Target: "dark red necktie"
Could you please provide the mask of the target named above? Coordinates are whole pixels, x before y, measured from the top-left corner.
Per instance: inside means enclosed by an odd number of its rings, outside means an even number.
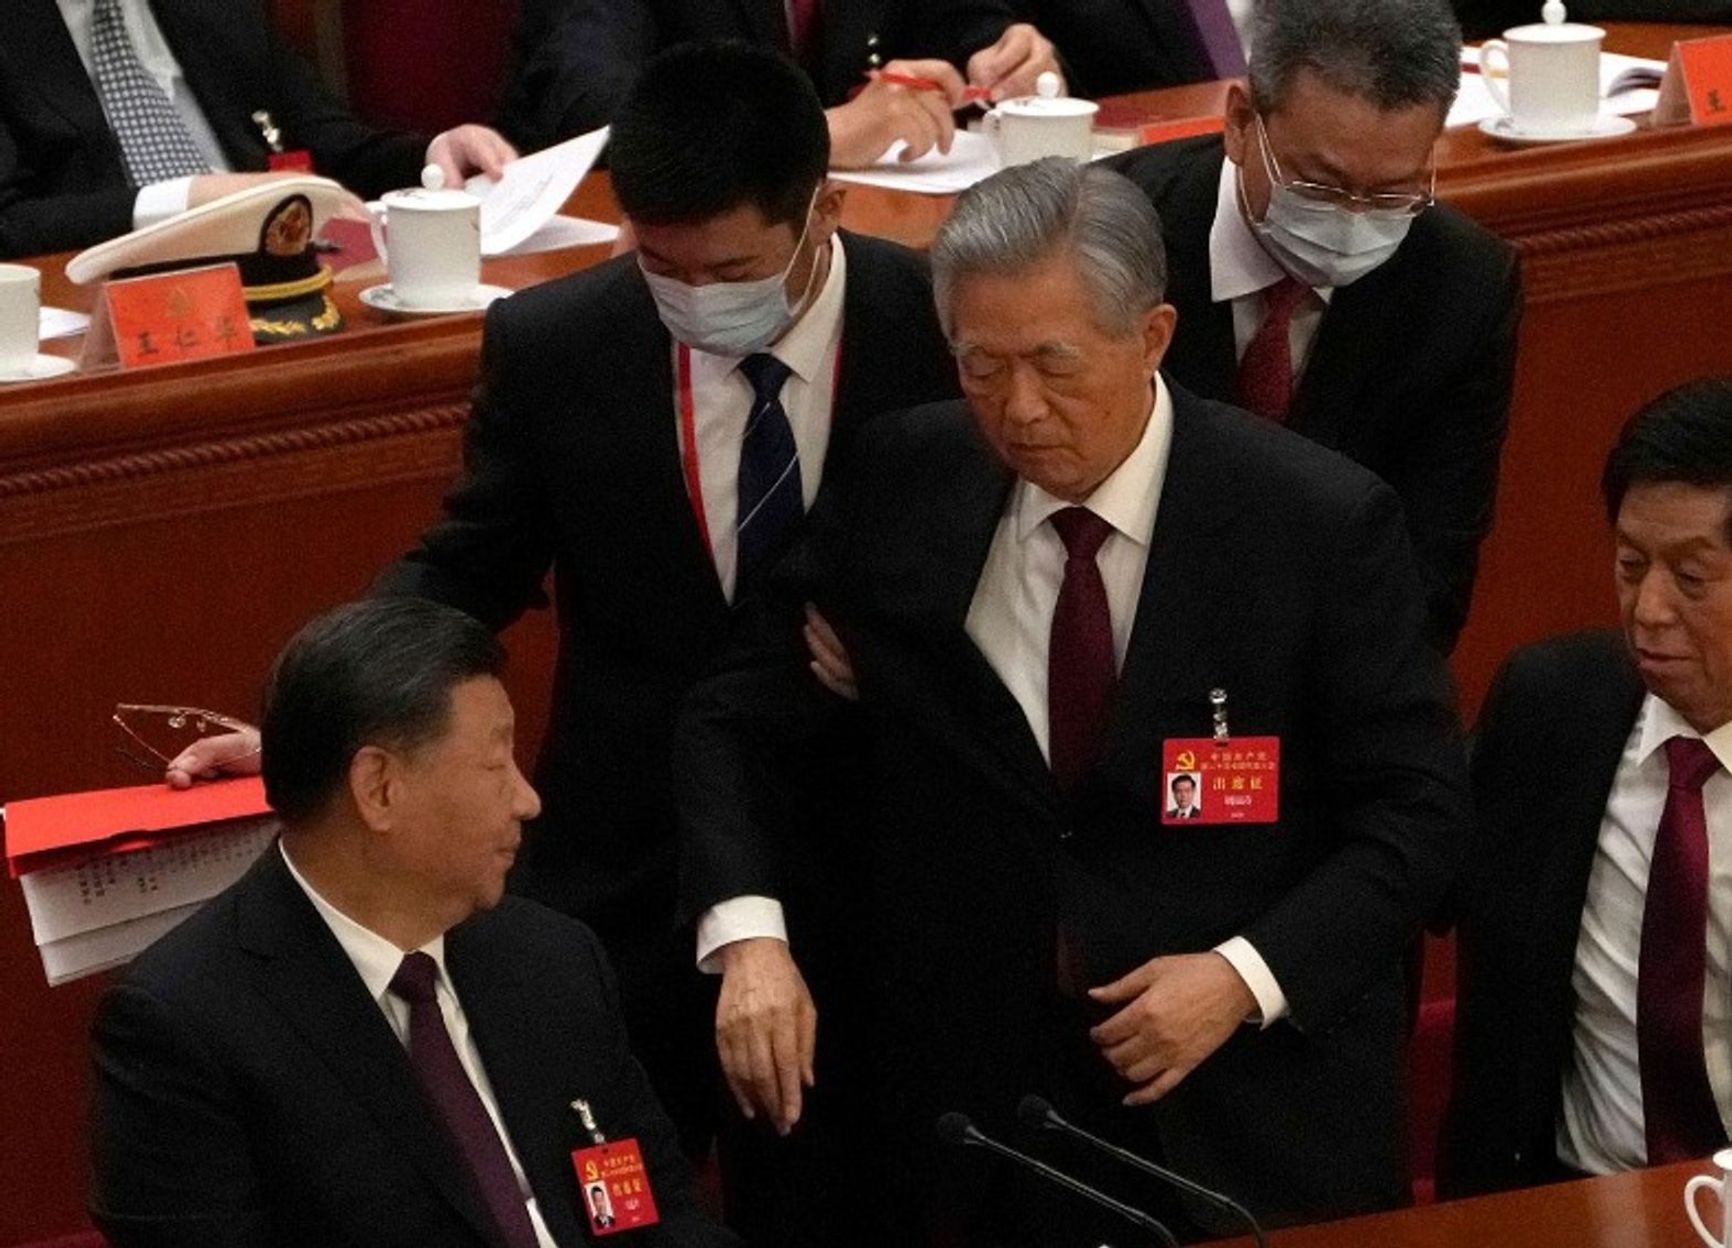
[[[1293,314],[1310,289],[1292,276],[1286,276],[1264,291],[1265,314],[1262,323],[1248,344],[1240,363],[1237,392],[1238,404],[1246,410],[1278,422],[1285,420],[1291,402],[1293,382],[1293,364],[1290,340],[1291,321]]]
[[[502,1242],[513,1248],[537,1248],[538,1243],[524,1199],[500,1135],[457,1054],[436,999],[437,962],[423,951],[406,954],[388,989],[410,1006],[409,1057],[420,1085],[474,1177],[477,1188],[502,1235]]]
[[[1110,610],[1095,554],[1113,530],[1110,524],[1084,507],[1069,507],[1051,515],[1050,521],[1066,547],[1067,558],[1050,632],[1048,697],[1050,766],[1061,791],[1069,791],[1096,758],[1117,676]]]
[[[1637,1016],[1640,1073],[1648,1165],[1703,1158],[1727,1142],[1704,1060],[1703,1008],[1709,860],[1702,787],[1720,765],[1703,740],[1676,735],[1665,743],[1669,772],[1668,791],[1653,850],[1644,905],[1638,973]]]
[[[790,51],[794,59],[816,77],[821,15],[820,0],[788,0]]]

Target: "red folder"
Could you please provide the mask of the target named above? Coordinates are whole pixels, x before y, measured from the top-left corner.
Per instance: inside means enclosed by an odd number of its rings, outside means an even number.
[[[164,783],[38,798],[7,803],[2,812],[7,866],[13,878],[45,867],[65,865],[158,844],[178,834],[232,821],[256,818],[269,812],[261,778],[254,775],[198,784],[187,790],[171,789]]]

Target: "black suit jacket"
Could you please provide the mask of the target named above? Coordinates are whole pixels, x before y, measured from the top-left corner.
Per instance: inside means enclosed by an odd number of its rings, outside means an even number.
[[[0,256],[13,257],[80,248],[130,231],[136,188],[129,184],[120,149],[54,0],[12,0],[6,7],[7,35],[0,43]],[[269,151],[251,113],[267,109],[282,132],[284,148],[310,150],[318,170],[366,197],[416,182],[425,155],[426,138],[370,128],[357,121],[274,36],[265,0],[150,0],[151,9],[234,171],[265,170]]]
[[[1395,257],[1351,285],[1336,289],[1321,322],[1286,423],[1294,430],[1370,468],[1391,485],[1402,500],[1426,592],[1433,641],[1448,652],[1468,615],[1480,544],[1492,523],[1501,448],[1507,428],[1521,298],[1515,250],[1441,203],[1418,217]],[[1216,209],[1224,149],[1218,136],[1143,148],[1111,162],[1148,192],[1162,219],[1169,264],[1168,299],[1179,311],[1178,329],[1164,366],[1169,375],[1201,395],[1231,401],[1237,372],[1230,303],[1212,303],[1208,239]]]
[[[343,1245],[468,1248],[497,1243],[474,1183],[417,1083],[406,1052],[347,957],[273,847],[245,877],[137,959],[103,997],[95,1024],[94,1218],[115,1248]],[[590,1143],[569,1104],[587,1098],[609,1139],[638,1138],[648,1166],[662,1223],[619,1242],[723,1248],[738,1241],[697,1214],[691,1181],[664,1116],[628,1048],[610,972],[594,938],[581,924],[511,897],[446,934],[446,961],[508,1131],[550,1233],[561,1246],[590,1243],[570,1151]]]
[[[1422,642],[1423,611],[1396,499],[1372,475],[1294,435],[1174,388],[1173,441],[1138,610],[1100,759],[1069,801],[1060,797],[1022,711],[965,633],[966,613],[1012,482],[958,402],[875,421],[850,472],[787,567],[786,603],[770,603],[686,704],[678,753],[681,812],[688,832],[683,902],[692,913],[727,897],[776,890],[779,832],[823,844],[836,828],[768,826],[782,740],[807,733],[832,705],[804,672],[795,604],[809,595],[838,627],[854,661],[875,764],[875,960],[884,973],[885,1071],[908,1153],[939,1171],[948,1163],[926,1148],[940,1110],[958,1108],[1003,1128],[1022,1090],[1050,1086],[1037,1037],[1063,1013],[1050,991],[1059,928],[1083,983],[1104,984],[1155,955],[1205,951],[1236,933],[1249,937],[1285,990],[1292,1018],[1260,1032],[1245,1028],[1150,1111],[1127,1112],[1102,1103],[1109,1136],[1153,1115],[1170,1162],[1272,1218],[1318,1216],[1399,1203],[1406,1188],[1399,1116],[1400,954],[1451,878],[1466,814],[1465,782],[1442,660]],[[1280,823],[1164,829],[1163,740],[1209,736],[1211,687],[1226,688],[1234,733],[1281,737]]]
[[[553,569],[560,637],[551,716],[535,777],[545,811],[526,841],[512,887],[596,925],[608,939],[621,929],[664,931],[672,924],[675,839],[670,763],[675,707],[723,642],[733,618],[692,514],[681,470],[669,339],[633,256],[624,258],[520,293],[490,312],[483,338],[483,377],[466,435],[464,471],[445,500],[444,514],[407,556],[381,576],[377,590],[429,597],[458,607],[497,629],[543,599],[542,580]],[[955,368],[937,327],[923,258],[885,241],[844,234],[847,262],[842,342],[826,477],[846,462],[858,429],[877,413],[957,393]]]
[[[1472,765],[1477,828],[1459,890],[1457,942],[1458,989],[1452,1094],[1440,1156],[1440,1192],[1462,1195],[1558,1178],[1555,1138],[1563,1074],[1570,1057],[1575,1000],[1571,982],[1581,918],[1604,809],[1645,691],[1620,634],[1596,631],[1555,639],[1520,649],[1501,668],[1478,721]]]
[[[514,36],[516,70],[500,118],[500,128],[517,143],[535,148],[609,123],[645,61],[660,50],[683,42],[734,39],[786,52],[789,46],[782,0],[526,0]],[[995,42],[1014,18],[1008,0],[833,0],[822,5],[821,60],[813,79],[825,107],[841,104],[864,82],[867,69],[896,58],[939,58],[962,67],[971,54]]]
[[[1071,95],[1093,97],[1144,90],[1185,83],[1211,81],[1216,74],[1183,0],[1023,0],[1022,11],[1057,48],[1068,70],[1068,84]]]

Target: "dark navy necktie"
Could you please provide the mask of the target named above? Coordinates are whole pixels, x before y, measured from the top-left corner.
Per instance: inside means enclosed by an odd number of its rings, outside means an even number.
[[[757,585],[786,549],[804,512],[800,463],[793,433],[780,393],[791,372],[788,365],[768,353],[757,353],[741,361],[739,368],[755,393],[742,440],[738,475],[737,552],[734,600],[738,601]]]
[[[410,1006],[409,1054],[417,1079],[468,1167],[505,1244],[513,1248],[538,1248],[538,1242],[514,1171],[500,1135],[457,1054],[436,998],[437,962],[423,951],[406,954],[388,989]]]

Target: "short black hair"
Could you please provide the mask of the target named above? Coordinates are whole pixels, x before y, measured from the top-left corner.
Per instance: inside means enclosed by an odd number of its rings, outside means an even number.
[[[1440,123],[1459,91],[1461,31],[1448,0],[1260,0],[1254,10],[1248,78],[1256,108],[1266,116],[1280,110],[1296,75],[1308,69],[1334,89],[1367,100],[1384,112],[1424,105],[1437,107]]]
[[[505,653],[493,634],[473,618],[453,608],[420,598],[372,598],[333,609],[306,624],[279,654],[266,683],[262,719],[262,768],[267,800],[280,816],[291,823],[318,815],[344,783],[353,756],[367,744],[409,750],[442,736],[448,722],[452,688],[468,679],[501,675]]]
[[[676,45],[650,60],[611,125],[608,152],[614,194],[627,217],[648,224],[680,224],[710,219],[750,203],[770,224],[801,222],[829,161],[829,135],[824,110],[814,87],[799,68],[778,54],[735,41]]]
[[[1626,494],[1634,485],[1675,483],[1707,488],[1726,488],[1732,497],[1732,377],[1699,379],[1670,389],[1641,408],[1625,425],[1607,459],[1600,483],[1609,520],[1615,524]],[[1728,525],[1728,543],[1732,545],[1732,525]]]
[[[1196,787],[1196,781],[1195,777],[1188,773],[1179,773],[1173,777],[1170,783],[1170,789],[1176,796],[1177,786],[1182,782],[1191,785],[1194,791]]]

